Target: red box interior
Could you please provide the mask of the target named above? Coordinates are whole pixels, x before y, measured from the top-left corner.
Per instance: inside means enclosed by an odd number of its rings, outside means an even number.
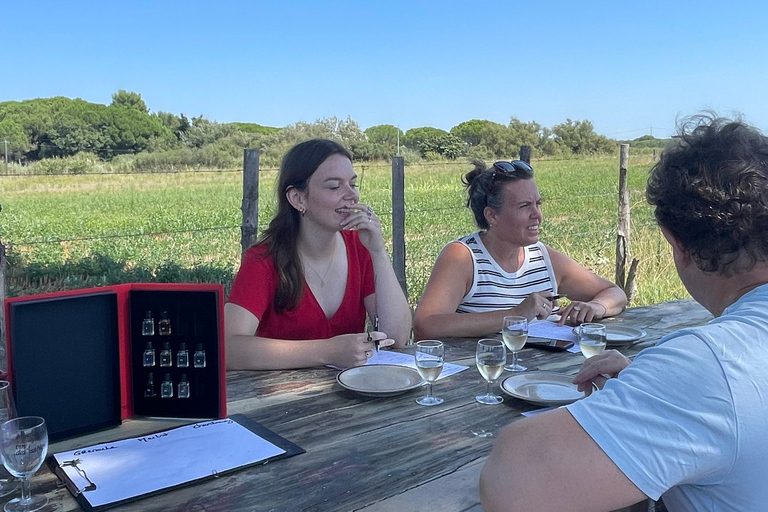
[[[6,312],[8,371],[20,415],[39,415],[46,418],[51,439],[55,440],[118,424],[123,419],[136,415],[165,417],[202,418],[226,417],[226,391],[223,320],[223,286],[207,284],[158,284],[136,283],[6,299]],[[151,341],[158,361],[153,368],[144,367],[142,358],[147,341]],[[142,336],[142,324],[146,311],[152,311],[156,332],[153,336]],[[172,327],[170,335],[160,337],[156,325],[163,311],[167,313]],[[172,367],[159,367],[159,354],[166,342],[174,354]],[[176,355],[183,340],[189,353],[189,368],[176,367]],[[160,398],[160,385],[166,373],[173,383],[174,398]],[[193,355],[198,342],[206,352],[206,367],[193,367]],[[189,383],[191,392],[188,399],[179,399],[176,392],[183,374]],[[157,397],[148,397],[144,394],[148,372],[153,373]]]

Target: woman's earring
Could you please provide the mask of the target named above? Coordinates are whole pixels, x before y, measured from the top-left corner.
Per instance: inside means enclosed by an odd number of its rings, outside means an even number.
[[[306,211],[304,207],[301,207],[299,210],[300,213],[303,218],[304,216]]]

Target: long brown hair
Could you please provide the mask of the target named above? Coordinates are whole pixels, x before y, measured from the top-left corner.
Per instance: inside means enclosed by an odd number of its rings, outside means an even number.
[[[309,179],[323,162],[332,154],[340,154],[352,160],[350,152],[337,142],[326,139],[312,139],[293,146],[283,157],[276,185],[278,205],[276,214],[256,244],[268,243],[268,254],[273,259],[279,279],[274,301],[274,308],[278,313],[296,308],[303,291],[303,271],[297,248],[297,239],[300,223],[300,213],[289,203],[286,192],[293,187],[302,192],[306,191]]]

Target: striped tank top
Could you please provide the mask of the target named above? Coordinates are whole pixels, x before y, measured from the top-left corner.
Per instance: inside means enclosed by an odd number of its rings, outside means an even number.
[[[460,313],[476,313],[508,308],[518,305],[532,292],[548,292],[557,293],[557,282],[547,250],[541,242],[525,247],[524,261],[516,272],[510,273],[502,269],[486,249],[477,232],[457,240],[469,249],[472,255],[474,268],[472,286],[455,310]]]

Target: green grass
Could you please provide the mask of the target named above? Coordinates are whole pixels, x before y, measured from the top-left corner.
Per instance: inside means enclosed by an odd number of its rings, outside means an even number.
[[[0,233],[9,253],[8,294],[14,295],[131,281],[180,281],[221,282],[228,287],[239,264],[242,180],[240,172],[190,172],[169,174],[0,177]],[[564,252],[605,278],[614,279],[618,179],[618,157],[560,161],[534,161],[537,182],[544,201],[544,220],[541,237],[544,242]],[[466,163],[433,163],[406,167],[406,267],[410,302],[415,305],[426,283],[433,263],[445,243],[475,230],[471,212],[464,207],[465,195],[459,179],[471,167]],[[668,247],[655,226],[652,213],[642,194],[651,160],[647,155],[630,159],[629,184],[632,194],[632,255],[639,258],[637,306],[688,296],[676,275]],[[384,221],[385,239],[391,238],[391,169],[389,165],[357,164],[362,200],[371,204]],[[260,173],[260,228],[267,224],[274,208],[274,170]]]

